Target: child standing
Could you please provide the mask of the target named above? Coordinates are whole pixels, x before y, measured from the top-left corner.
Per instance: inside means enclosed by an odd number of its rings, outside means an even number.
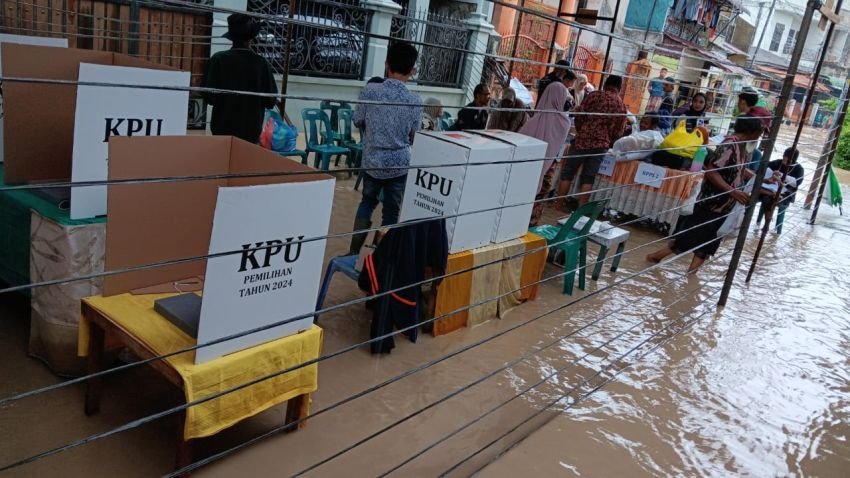
[[[357,210],[353,229],[357,231],[370,228],[372,224],[371,217],[379,202],[379,198],[383,192],[382,227],[397,223],[406,182],[407,168],[410,163],[410,149],[415,133],[421,128],[423,112],[422,100],[407,89],[405,83],[414,75],[418,53],[412,45],[404,42],[395,42],[389,46],[386,63],[387,77],[383,82],[369,82],[361,93],[359,99],[367,103],[359,103],[354,112],[354,124],[364,132],[364,169],[362,199]],[[350,255],[358,254],[366,237],[365,233],[352,236]]]

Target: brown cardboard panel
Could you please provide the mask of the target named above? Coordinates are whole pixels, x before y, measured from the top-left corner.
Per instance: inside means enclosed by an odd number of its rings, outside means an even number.
[[[4,82],[4,145],[5,181],[10,184],[52,180],[68,180],[71,176],[72,145],[76,98],[76,87],[72,85],[16,82]],[[2,47],[3,74],[10,77],[68,80],[77,80],[79,71],[79,62],[109,64],[112,60],[112,53],[60,48],[23,45],[4,43]]]
[[[315,169],[281,156],[272,151],[264,149],[240,139],[234,137],[232,145],[232,151],[229,168],[231,174],[237,174],[271,172],[315,172],[315,174],[302,174],[287,176],[273,176],[238,178],[232,178],[228,180],[228,185],[233,187],[268,184],[275,184],[287,182],[304,182],[331,179],[331,175],[320,173]]]
[[[105,269],[110,271],[179,259],[207,255],[218,188],[226,185],[226,179],[131,184],[108,185],[106,258]],[[202,175],[226,174],[228,170],[231,137],[186,136],[182,137],[113,137],[109,143],[109,180]],[[103,295],[108,296],[204,274],[206,260],[149,269],[105,277]]]
[[[279,176],[132,184],[112,184],[108,185],[106,259],[106,270],[110,271],[173,260],[207,255],[218,189],[225,186],[244,186],[332,179],[328,174],[317,173],[294,176]],[[113,137],[109,144],[109,180],[250,173],[265,173],[314,170],[257,146],[235,138],[219,136],[177,136],[171,137]],[[189,263],[159,267],[109,276],[104,281],[103,294],[107,296],[204,275],[206,260],[200,260]]]
[[[169,66],[156,63],[147,60],[118,53],[113,53],[113,59],[112,64],[116,66],[121,66],[152,69],[163,70],[169,70],[173,71],[178,70]]]
[[[5,181],[10,184],[46,181],[66,181],[71,179],[72,152],[76,98],[76,86],[39,83],[7,82],[4,86],[4,141]],[[77,80],[79,75],[79,63],[88,63],[158,69],[172,69],[168,67],[120,54],[78,49],[46,47],[4,43],[2,53],[3,71],[5,76],[25,78]]]

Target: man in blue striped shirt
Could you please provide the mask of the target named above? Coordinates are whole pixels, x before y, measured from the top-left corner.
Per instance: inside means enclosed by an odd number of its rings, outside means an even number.
[[[414,75],[418,53],[412,45],[404,42],[395,42],[389,46],[386,60],[387,78],[382,82],[369,82],[360,94],[361,102],[354,111],[354,124],[363,131],[364,159],[363,194],[355,218],[354,231],[370,228],[372,215],[383,192],[382,227],[397,223],[403,198],[411,152],[410,148],[415,134],[421,127],[424,108],[420,97],[411,93],[404,84]],[[350,255],[358,254],[365,239],[365,233],[352,236]]]

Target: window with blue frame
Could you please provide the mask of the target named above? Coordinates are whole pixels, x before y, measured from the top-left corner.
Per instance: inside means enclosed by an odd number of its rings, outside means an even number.
[[[624,23],[625,27],[644,30],[648,29],[653,32],[663,32],[669,10],[673,4],[673,0],[631,0],[629,3]]]

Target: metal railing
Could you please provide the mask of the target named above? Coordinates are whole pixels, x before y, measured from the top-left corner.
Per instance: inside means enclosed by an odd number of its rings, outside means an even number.
[[[470,32],[463,23],[463,19],[424,11],[409,11],[405,10],[392,18],[390,37],[402,40],[427,43],[435,46],[416,45],[419,55],[417,66],[417,73],[413,80],[420,85],[451,87],[461,87],[465,54],[455,49],[468,49]]]
[[[372,12],[357,5],[319,0],[299,0],[292,19],[300,23],[290,26],[293,28],[290,46],[289,74],[293,75],[327,77],[346,79],[360,79],[363,75]],[[262,30],[251,48],[268,60],[277,73],[283,73],[288,32],[289,4],[288,0],[248,0],[248,12],[279,16],[280,21],[268,20],[261,21]]]

